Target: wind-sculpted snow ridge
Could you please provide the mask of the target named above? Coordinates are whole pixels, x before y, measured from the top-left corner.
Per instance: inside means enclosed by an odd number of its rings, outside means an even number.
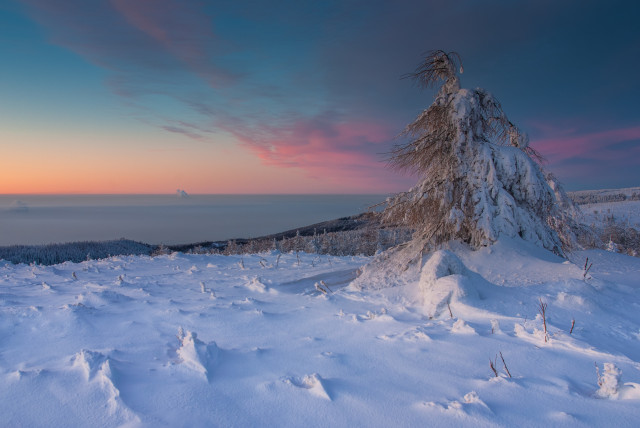
[[[84,372],[85,378],[89,383],[96,384],[101,388],[105,395],[106,403],[105,407],[110,418],[115,418],[120,425],[137,425],[140,421],[139,417],[132,412],[123,402],[120,396],[120,390],[118,389],[114,380],[115,376],[112,367],[113,363],[111,359],[101,353],[87,350],[82,350],[73,357],[73,365],[79,367]]]
[[[185,333],[181,328],[177,336],[180,341],[180,346],[177,350],[176,353],[180,360],[179,363],[190,369],[202,374],[205,378],[209,379],[210,373],[218,358],[219,350],[215,342],[207,344],[198,339],[196,333],[188,331]]]
[[[0,426],[143,426],[339,426],[635,426],[640,415],[640,296],[640,259],[598,250],[575,252],[570,262],[517,237],[474,251],[461,244],[427,254],[398,269],[400,279],[359,269],[372,259],[367,257],[321,257],[316,254],[272,252],[240,256],[175,254],[153,257],[124,257],[40,267],[0,263]],[[583,266],[586,256],[594,265],[585,278]],[[547,304],[545,320],[537,309],[541,301]]]

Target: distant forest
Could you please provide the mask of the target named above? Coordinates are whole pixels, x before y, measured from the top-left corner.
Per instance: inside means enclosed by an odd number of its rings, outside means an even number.
[[[580,205],[611,202],[632,201],[640,200],[640,188],[628,188],[630,189],[597,190],[568,192],[569,197],[577,204]]]

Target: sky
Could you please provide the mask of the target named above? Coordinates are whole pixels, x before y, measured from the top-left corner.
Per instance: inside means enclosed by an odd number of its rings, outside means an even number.
[[[0,0],[0,193],[172,193],[181,188],[190,193],[384,193],[406,190],[418,179],[388,169],[385,161],[402,128],[432,103],[434,91],[420,89],[402,76],[413,71],[427,50],[458,51],[464,64],[462,87],[483,87],[497,97],[509,119],[530,135],[532,145],[546,158],[545,168],[555,174],[568,190],[640,186],[640,3],[633,1],[546,0],[364,1],[50,0]]]

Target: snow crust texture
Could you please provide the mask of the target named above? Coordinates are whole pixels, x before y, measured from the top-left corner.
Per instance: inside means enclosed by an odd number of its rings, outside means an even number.
[[[134,427],[263,426],[380,426],[636,426],[640,413],[639,259],[604,251],[577,252],[569,262],[516,237],[473,252],[462,245],[423,255],[404,266],[402,281],[367,268],[360,270],[371,258],[282,254],[276,269],[277,253],[237,256],[173,254],[155,257],[134,256],[49,266],[0,264],[0,426],[130,426]],[[547,302],[547,342],[537,306],[540,300]],[[593,263],[589,278],[584,280],[582,266],[587,255]],[[497,377],[488,365],[494,363]]]

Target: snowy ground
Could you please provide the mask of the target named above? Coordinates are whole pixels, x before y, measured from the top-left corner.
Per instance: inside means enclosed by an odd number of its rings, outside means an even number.
[[[0,425],[8,427],[33,426],[456,426],[636,426],[640,415],[640,259],[597,250],[572,254],[574,264],[518,240],[507,240],[479,251],[453,249],[465,266],[465,275],[451,275],[438,280],[464,282],[468,294],[452,302],[450,309],[431,320],[417,283],[376,290],[360,290],[348,285],[368,258],[307,255],[267,254],[246,256],[188,255],[124,257],[47,267],[0,264]],[[543,323],[538,311],[539,298],[547,304],[548,343],[544,341]],[[585,280],[583,270],[586,256],[594,264]],[[599,366],[604,386],[599,389],[595,363]],[[332,290],[326,294],[316,290],[315,283]],[[495,360],[498,377],[490,370],[489,360]],[[508,378],[500,351],[512,376]]]
[[[623,201],[619,202],[614,202],[596,203],[581,205],[580,207],[584,214],[583,222],[588,225],[606,223],[608,218],[612,218],[619,223],[640,230],[640,201]]]

